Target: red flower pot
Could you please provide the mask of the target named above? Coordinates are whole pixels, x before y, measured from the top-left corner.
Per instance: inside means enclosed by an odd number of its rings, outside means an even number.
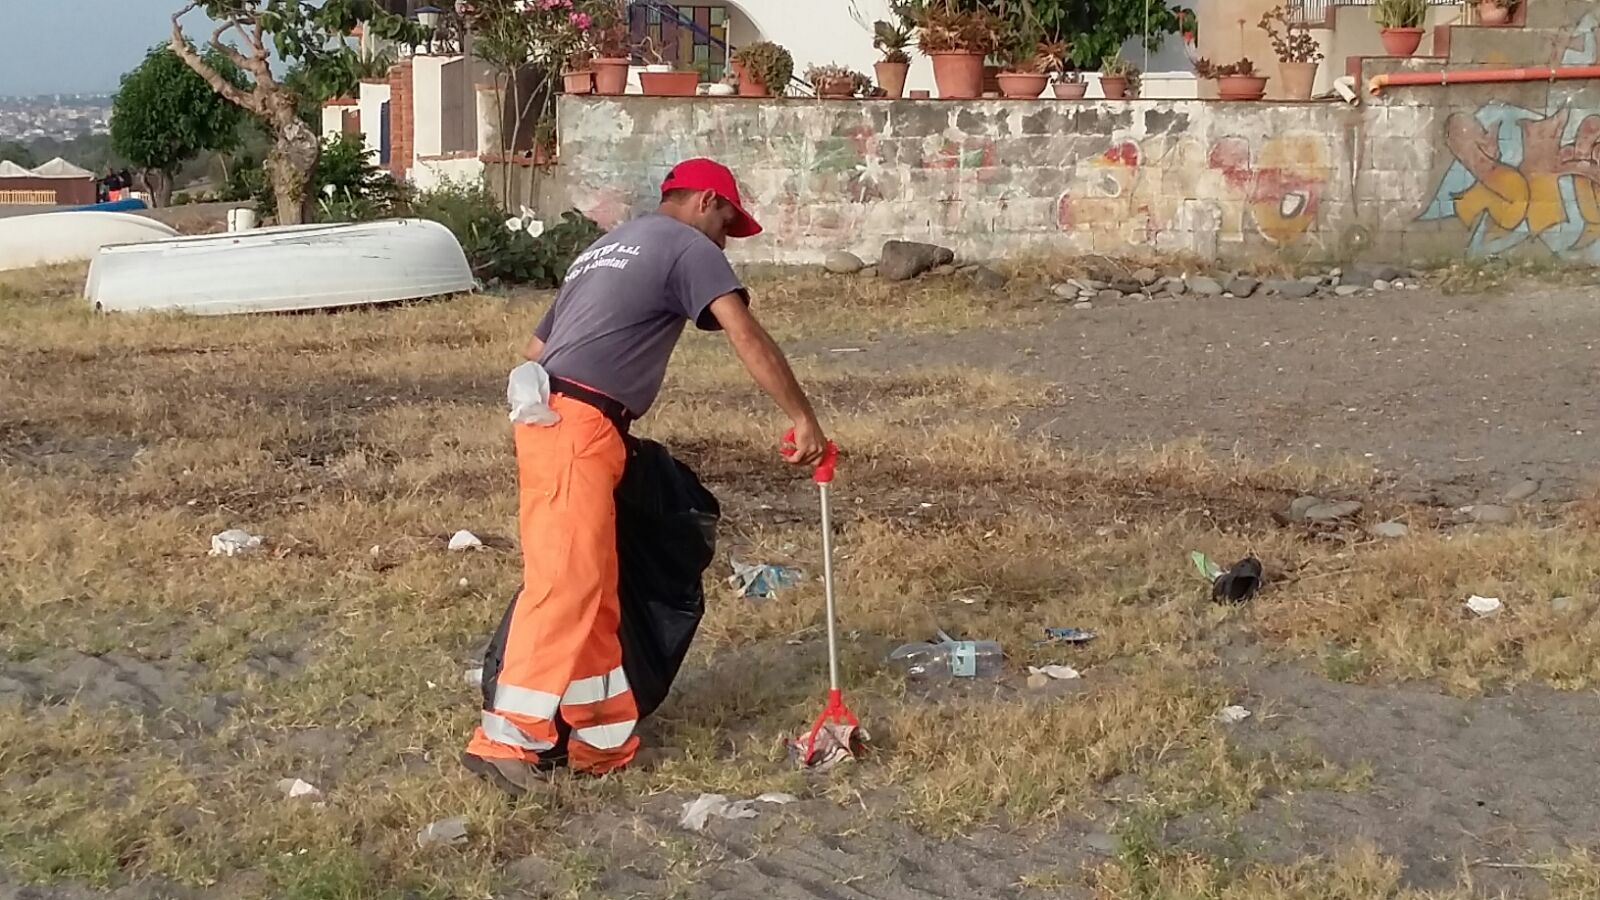
[[[879,86],[889,99],[901,99],[904,95],[904,91],[910,67],[908,63],[879,62],[874,65]]]
[[[630,63],[627,58],[597,58],[593,62],[595,93],[608,96],[622,95],[626,92]]]
[[[1227,101],[1253,101],[1260,100],[1264,97],[1267,81],[1267,77],[1245,76],[1226,76],[1217,79],[1218,93],[1219,99]]]
[[[1421,43],[1424,33],[1422,28],[1386,28],[1381,30],[1381,37],[1386,53],[1392,56],[1407,57],[1415,54]]]
[[[978,99],[982,93],[984,69],[982,54],[961,51],[931,54],[936,82],[940,97],[946,99]]]
[[[1026,73],[1002,73],[997,76],[1001,92],[1007,99],[1038,99],[1043,93],[1048,83],[1048,76],[1042,74]]]
[[[594,84],[593,72],[585,70],[578,72],[568,72],[563,75],[565,92],[569,94],[577,94],[584,95],[592,93]]]
[[[699,82],[699,73],[692,71],[687,72],[645,72],[640,75],[642,88],[645,94],[653,96],[692,97],[696,95]]]

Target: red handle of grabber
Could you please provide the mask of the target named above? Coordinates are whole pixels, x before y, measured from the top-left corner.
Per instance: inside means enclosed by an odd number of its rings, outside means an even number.
[[[837,446],[834,442],[829,441],[826,446],[823,457],[815,469],[813,476],[814,482],[820,485],[830,484],[834,479],[835,469],[839,454]],[[795,431],[791,427],[784,436],[784,447],[794,447]]]

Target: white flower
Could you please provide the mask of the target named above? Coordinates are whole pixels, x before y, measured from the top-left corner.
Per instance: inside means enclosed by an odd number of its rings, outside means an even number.
[[[521,217],[513,217],[506,220],[505,226],[509,232],[516,233],[522,231],[524,227],[523,221]]]
[[[545,226],[542,221],[536,219],[527,221],[525,229],[531,237],[536,238],[541,237],[545,230]]]
[[[335,195],[336,189],[335,185],[329,184],[324,186],[323,191],[327,197],[331,198]]]

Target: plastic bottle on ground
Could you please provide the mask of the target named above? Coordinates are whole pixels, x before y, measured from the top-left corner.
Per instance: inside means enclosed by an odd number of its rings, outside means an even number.
[[[1003,673],[1003,651],[998,641],[942,641],[908,643],[894,650],[889,657],[889,663],[904,672],[911,680],[928,681],[967,678],[994,679]]]

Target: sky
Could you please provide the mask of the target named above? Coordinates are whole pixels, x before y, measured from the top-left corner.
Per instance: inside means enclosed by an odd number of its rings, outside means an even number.
[[[115,91],[122,74],[136,66],[151,46],[164,41],[170,33],[170,16],[184,5],[184,0],[0,0],[0,96],[51,93],[94,93]],[[190,38],[203,40],[210,32],[198,33],[205,21],[199,13],[191,14]]]

